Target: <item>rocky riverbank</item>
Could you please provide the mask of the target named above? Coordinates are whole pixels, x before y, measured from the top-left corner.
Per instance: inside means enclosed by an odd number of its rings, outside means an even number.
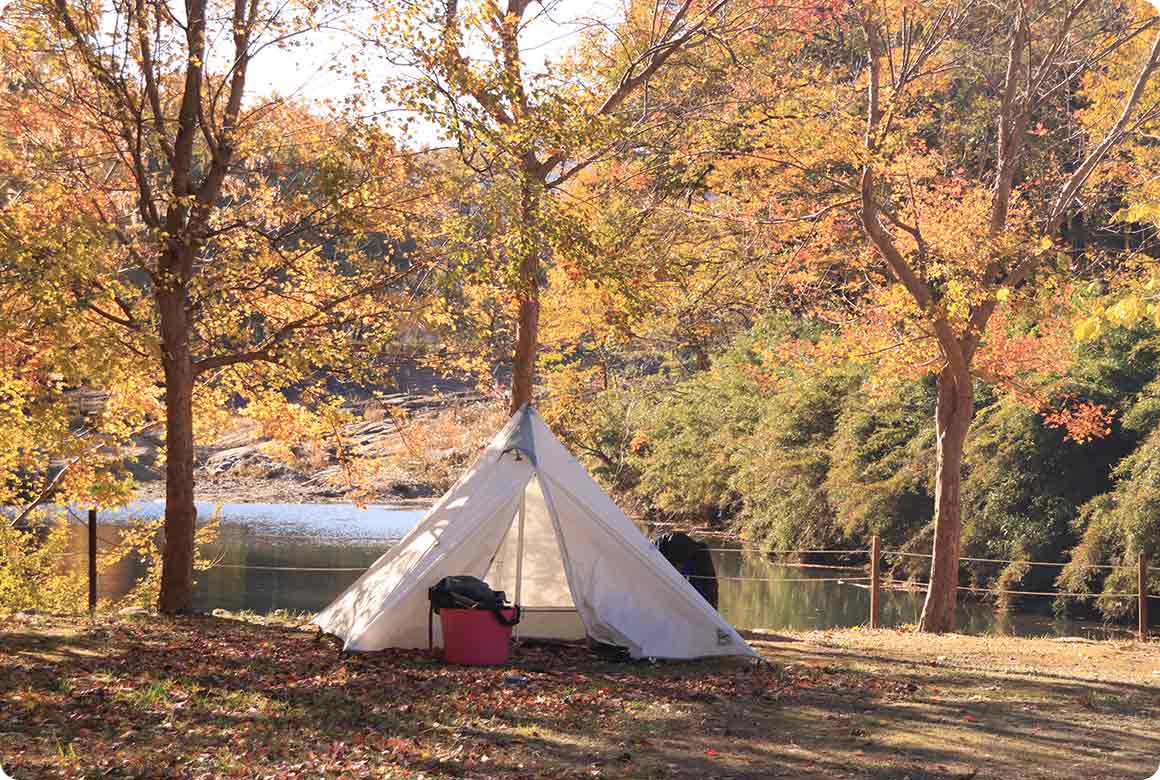
[[[238,503],[351,503],[426,504],[447,489],[502,422],[503,414],[498,405],[479,401],[418,409],[403,419],[380,417],[353,422],[320,442],[282,442],[265,437],[256,422],[239,419],[235,427],[208,446],[199,447],[196,486],[198,500]],[[139,484],[138,497],[144,499],[164,497],[163,467],[157,464],[161,440],[147,437],[138,442],[132,471]]]

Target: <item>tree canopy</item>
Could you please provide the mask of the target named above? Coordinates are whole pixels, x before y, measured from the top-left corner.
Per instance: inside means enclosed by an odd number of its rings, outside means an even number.
[[[962,565],[961,556],[1071,560],[1059,581],[1070,592],[1115,592],[1136,553],[1160,553],[1151,482],[1160,297],[1155,283],[1160,43],[1155,10],[1144,0],[950,0],[928,3],[846,0],[628,2],[615,16],[579,20],[567,42],[541,54],[569,6],[550,0],[388,2],[369,8],[338,3],[186,2],[20,0],[6,7],[0,25],[0,179],[0,501],[21,523],[47,501],[121,504],[134,493],[127,463],[140,436],[163,435],[167,490],[162,608],[189,610],[194,561],[196,448],[242,418],[258,422],[291,458],[307,439],[326,439],[338,454],[356,402],[387,389],[402,359],[462,376],[513,409],[533,400],[599,477],[646,513],[713,517],[772,551],[793,544],[858,545],[875,533],[912,552],[933,547],[934,568],[901,567],[930,584],[922,628],[952,629],[956,591],[971,581],[1042,582],[1042,573]],[[252,88],[254,62],[316,40],[326,32],[346,42],[338,72],[346,97],[314,102]]]

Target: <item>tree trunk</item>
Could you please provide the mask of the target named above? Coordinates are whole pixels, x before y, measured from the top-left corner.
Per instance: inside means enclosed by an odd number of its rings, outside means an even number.
[[[939,633],[953,630],[955,626],[955,613],[962,525],[961,488],[961,474],[963,453],[973,414],[973,385],[969,375],[957,376],[948,365],[939,373],[936,412],[937,459],[936,463],[935,526],[932,567],[928,592],[919,625],[919,631]]]
[[[514,414],[526,403],[531,403],[533,399],[540,305],[539,296],[539,260],[538,243],[535,239],[536,231],[537,184],[532,180],[532,175],[525,171],[521,192],[520,220],[523,233],[521,244],[523,253],[519,267],[519,288],[516,341],[513,359],[513,368],[510,413]]]
[[[167,614],[189,613],[192,609],[194,545],[197,514],[194,499],[194,449],[192,400],[194,376],[190,343],[190,326],[183,288],[159,291],[156,296],[159,311],[165,381],[166,423],[166,496],[164,530],[164,543],[159,610]]]
[[[534,284],[521,295],[519,302],[515,349],[513,360],[513,371],[510,411],[513,415],[524,404],[532,401],[536,354],[538,341],[538,323],[540,306],[537,286]],[[534,268],[536,264],[533,256],[529,265]]]

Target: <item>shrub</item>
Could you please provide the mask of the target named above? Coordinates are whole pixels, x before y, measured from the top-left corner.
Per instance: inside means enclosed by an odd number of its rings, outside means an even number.
[[[798,549],[839,544],[844,535],[836,520],[836,515],[826,487],[830,472],[834,437],[841,411],[851,394],[862,385],[863,375],[853,366],[841,366],[824,372],[803,371],[795,376],[761,406],[761,420],[751,435],[737,442],[732,457],[735,469],[730,485],[740,498],[741,509],[736,523],[743,536],[771,549]]]
[[[934,500],[932,482],[934,458],[934,434],[931,413],[934,403],[933,380],[893,383],[870,395],[859,393],[849,397],[843,409],[832,445],[833,461],[825,486],[834,506],[839,527],[846,536],[861,541],[877,533],[887,547],[906,548],[927,537],[926,531],[933,518]]]
[[[1154,560],[1160,552],[1160,427],[1153,430],[1134,452],[1118,464],[1113,473],[1117,483],[1112,491],[1094,498],[1081,508],[1074,525],[1081,538],[1072,552],[1072,559],[1057,580],[1063,591],[1094,594],[1129,593],[1136,591],[1136,558],[1141,551]],[[1097,607],[1109,618],[1121,618],[1135,612],[1136,600],[1106,595],[1097,599]],[[1108,565],[1117,567],[1109,571],[1098,567]],[[1154,581],[1153,589],[1160,592]]]
[[[640,476],[635,492],[647,507],[674,515],[721,518],[732,513],[739,507],[740,497],[732,482],[738,463],[736,452],[740,443],[753,434],[761,418],[763,399],[769,392],[762,382],[764,366],[756,338],[751,336],[741,340],[717,360],[710,369],[670,386],[656,406],[640,415],[639,426],[631,440],[629,463]]]
[[[87,608],[88,585],[85,570],[73,562],[76,552],[72,547],[73,533],[65,522],[55,522],[48,524],[34,523],[32,530],[18,529],[4,519],[0,521],[0,612],[36,611],[49,612],[79,612]]]
[[[75,546],[77,528],[59,514],[41,513],[33,517],[30,528],[16,528],[6,521],[0,523],[0,613],[36,610],[49,613],[79,613],[88,609],[87,548]],[[161,547],[158,540],[162,519],[137,522],[118,530],[118,540],[112,547],[97,554],[98,578],[127,557],[135,557],[144,567],[144,572],[129,592],[114,602],[99,603],[98,608],[105,609],[128,605],[153,607],[157,601],[160,587]],[[203,548],[217,540],[218,523],[212,521],[196,529],[194,570],[203,571],[212,567],[214,561],[205,557]]]

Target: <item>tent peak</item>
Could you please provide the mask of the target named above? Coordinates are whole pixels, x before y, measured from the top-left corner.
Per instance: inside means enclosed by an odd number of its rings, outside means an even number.
[[[533,430],[533,418],[538,416],[534,408],[529,402],[525,402],[512,417],[509,423],[511,429],[500,451],[504,454],[515,451],[527,457],[533,465],[538,467],[538,461],[535,448],[535,438]]]

